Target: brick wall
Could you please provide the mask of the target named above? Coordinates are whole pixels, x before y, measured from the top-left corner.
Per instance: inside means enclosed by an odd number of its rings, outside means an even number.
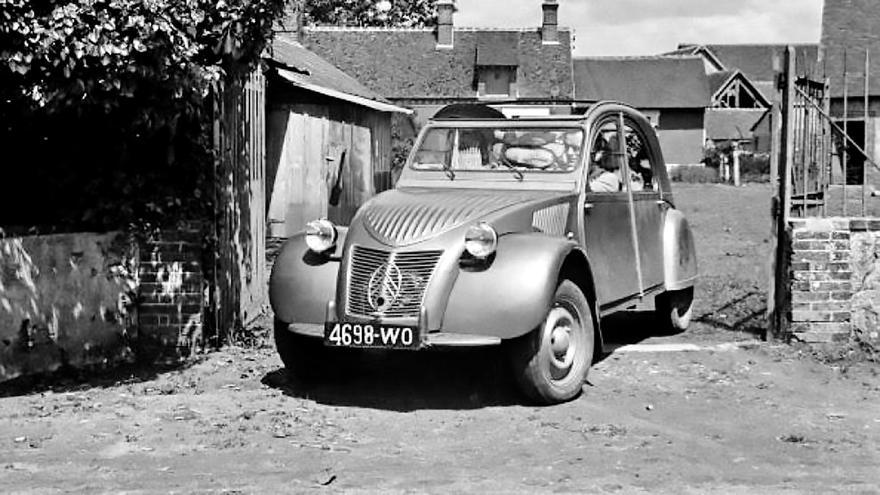
[[[848,218],[791,219],[789,274],[790,294],[788,317],[789,330],[794,338],[811,343],[824,343],[845,342],[855,339],[878,346],[878,324],[880,320],[880,219]]]
[[[202,234],[197,226],[174,231],[164,231],[141,247],[140,254],[138,311],[139,353],[150,359],[173,358],[189,355],[197,345],[202,345],[203,327],[203,311],[207,303],[205,282],[202,269]]]

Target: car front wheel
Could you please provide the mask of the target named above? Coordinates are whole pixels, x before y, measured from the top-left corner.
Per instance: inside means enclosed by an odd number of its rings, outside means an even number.
[[[577,285],[569,280],[563,280],[557,287],[551,306],[544,320],[538,328],[511,343],[511,356],[517,382],[521,390],[531,399],[542,404],[554,404],[570,400],[578,396],[587,377],[594,355],[595,338],[592,314],[589,303]]]

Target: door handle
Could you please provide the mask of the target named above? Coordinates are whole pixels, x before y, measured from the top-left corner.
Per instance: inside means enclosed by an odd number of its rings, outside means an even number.
[[[585,203],[583,209],[584,207],[584,211],[588,211],[592,209],[594,205],[591,203]]]
[[[665,200],[659,199],[657,200],[655,200],[655,204],[656,204],[659,206],[664,206],[668,204]]]

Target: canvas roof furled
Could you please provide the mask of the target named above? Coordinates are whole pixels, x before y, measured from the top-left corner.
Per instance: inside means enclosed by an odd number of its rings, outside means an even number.
[[[752,129],[759,120],[763,117],[767,110],[763,109],[711,109],[706,112],[705,123],[706,137],[713,140],[747,140],[752,138]]]
[[[472,28],[456,28],[454,32],[454,47],[439,49],[434,29],[353,28],[345,27],[309,27],[303,33],[303,42],[308,48],[354,77],[371,90],[387,98],[400,99],[472,99],[476,97],[476,71],[479,46],[490,47],[502,42],[516,42],[515,47],[496,54],[483,52],[481,62],[511,62],[515,53],[517,96],[522,99],[569,99],[572,95],[571,68],[571,32],[560,28],[558,44],[543,44],[540,29],[496,30]]]
[[[575,98],[584,101],[609,100],[620,101],[639,108],[704,108],[710,105],[710,96],[709,85],[702,59],[697,57],[589,57],[591,58],[574,58]]]
[[[832,96],[842,96],[843,90],[842,82],[844,50],[847,54],[847,67],[850,74],[863,74],[865,51],[869,49],[870,81],[869,94],[875,96],[880,95],[880,19],[880,8],[876,0],[824,0],[823,19],[821,40],[824,51],[826,73],[831,80]],[[851,95],[860,96],[864,94],[863,77],[852,77],[848,90]]]

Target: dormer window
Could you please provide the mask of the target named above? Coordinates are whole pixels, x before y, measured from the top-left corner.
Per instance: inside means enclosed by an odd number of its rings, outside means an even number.
[[[508,66],[482,66],[478,68],[478,97],[505,97],[516,96],[514,90],[516,78],[516,68]]]
[[[516,74],[519,63],[518,54],[519,37],[518,33],[510,31],[499,31],[478,33],[476,51],[475,69],[476,69],[477,96],[483,98],[506,97],[516,97]]]

